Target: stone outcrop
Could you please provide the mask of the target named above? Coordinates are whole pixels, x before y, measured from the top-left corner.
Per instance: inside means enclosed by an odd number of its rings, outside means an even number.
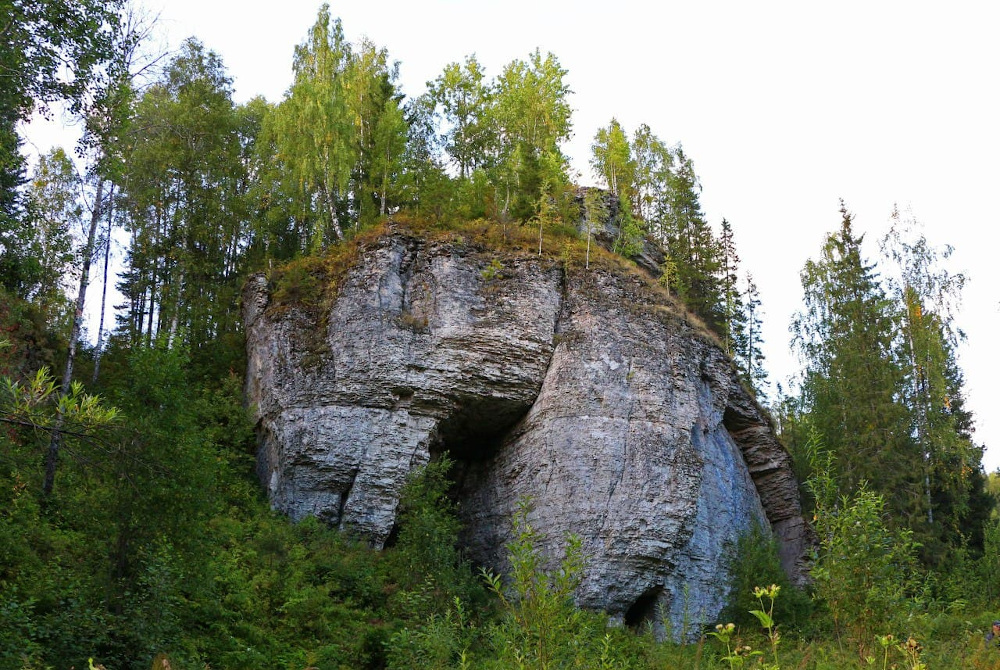
[[[739,382],[731,361],[711,339],[638,271],[602,267],[569,270],[545,257],[493,253],[462,242],[432,240],[392,229],[362,250],[361,259],[339,284],[337,297],[320,319],[299,308],[272,305],[266,278],[252,277],[243,294],[249,360],[247,391],[260,434],[259,472],[275,507],[296,518],[312,514],[332,525],[359,533],[380,547],[391,535],[400,492],[410,471],[446,450],[457,463],[459,505],[469,557],[495,569],[504,570],[504,547],[519,500],[531,500],[528,520],[542,537],[542,552],[554,562],[562,555],[568,532],[580,535],[587,562],[577,597],[580,605],[602,609],[630,624],[648,620],[677,633],[682,622],[711,623],[726,601],[726,549],[755,523],[770,527],[780,542],[782,563],[793,580],[803,582],[809,537],[789,459],[760,408]]]

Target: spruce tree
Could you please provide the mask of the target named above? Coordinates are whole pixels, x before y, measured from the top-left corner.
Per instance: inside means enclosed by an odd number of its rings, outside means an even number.
[[[736,350],[735,342],[740,331],[744,329],[745,319],[742,307],[742,299],[738,286],[738,277],[739,257],[736,251],[732,227],[728,220],[723,219],[721,226],[721,233],[719,241],[719,276],[722,302],[721,306],[723,314],[723,330],[721,334],[726,351],[732,356]]]
[[[759,398],[764,396],[769,384],[767,371],[764,367],[765,359],[762,348],[763,341],[762,332],[763,325],[760,294],[751,274],[746,273],[746,288],[740,298],[739,306],[742,310],[733,323],[734,357],[741,375],[744,380],[755,392]]]
[[[802,382],[803,403],[813,424],[835,456],[836,475],[845,493],[858,490],[863,482],[884,497],[897,520],[907,526],[920,507],[923,490],[921,460],[910,439],[906,412],[896,401],[905,381],[893,347],[899,316],[892,301],[881,286],[874,266],[865,259],[861,250],[863,236],[855,235],[852,216],[841,202],[841,228],[827,237],[818,260],[808,260],[801,274],[805,306],[793,322],[794,343],[805,366]]]
[[[666,253],[671,270],[666,279],[668,285],[687,307],[704,320],[707,326],[718,334],[723,332],[725,320],[722,292],[719,277],[719,246],[703,214],[700,203],[700,185],[691,160],[680,146],[675,149],[674,162],[675,168],[670,173],[664,195],[664,221],[662,225]]]

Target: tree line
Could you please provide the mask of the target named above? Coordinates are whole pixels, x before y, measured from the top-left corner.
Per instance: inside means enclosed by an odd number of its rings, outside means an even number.
[[[782,431],[802,467],[801,478],[807,478],[809,460],[803,450],[811,431],[821,435],[834,458],[829,467],[844,493],[866,488],[882,496],[893,526],[912,530],[922,559],[929,566],[942,567],[967,550],[978,556],[983,549],[983,528],[996,503],[986,490],[981,445],[975,444],[973,417],[965,405],[963,377],[955,351],[963,337],[954,320],[966,277],[947,268],[950,247],[936,248],[925,238],[916,220],[893,211],[890,231],[879,243],[881,259],[869,261],[862,247],[864,236],[855,230],[853,216],[842,202],[840,229],[828,234],[818,257],[806,263],[801,273],[804,304],[792,323],[793,345],[804,364],[797,394],[779,398],[775,408]]]
[[[8,192],[26,211],[3,228],[4,287],[43,305],[50,322],[66,317],[69,303],[60,283],[68,271],[80,274],[92,259],[107,269],[112,240],[127,236],[125,264],[117,285],[125,301],[116,307],[114,335],[128,346],[149,345],[158,333],[189,344],[196,360],[223,358],[239,332],[236,295],[246,274],[302,255],[317,254],[402,209],[435,218],[488,218],[502,223],[553,220],[572,224],[581,216],[563,147],[573,131],[566,72],[554,55],[537,51],[507,64],[492,80],[474,55],[447,66],[421,96],[406,100],[398,85],[398,64],[372,42],[351,43],[325,4],[293,56],[293,80],[283,99],[275,103],[259,98],[235,104],[231,80],[219,56],[192,37],[152,76],[138,67],[141,36],[149,29],[139,20],[121,21],[107,5],[107,56],[100,77],[73,99],[86,130],[82,146],[86,174],[78,175],[69,156],[58,148],[41,158],[26,190]],[[668,251],[663,282],[719,336],[754,386],[766,381],[760,345],[760,301],[750,277],[737,286],[738,261],[731,226],[725,221],[718,239],[702,215],[694,166],[680,146],[668,148],[644,125],[630,144],[615,121],[595,138],[593,167],[621,203],[622,226],[631,244],[648,235]],[[97,351],[106,344],[102,319]]]
[[[241,368],[238,292],[246,274],[304,255],[319,254],[401,209],[436,218],[486,218],[506,224],[589,218],[572,183],[563,146],[573,131],[565,72],[555,55],[538,51],[507,64],[492,80],[474,55],[447,65],[420,96],[407,100],[398,86],[398,63],[367,39],[353,44],[325,4],[293,55],[293,81],[281,101],[234,102],[231,80],[219,56],[192,37],[154,72],[141,73],[140,42],[150,28],[119,4],[78,5],[77,24],[60,24],[34,5],[15,3],[21,42],[37,45],[22,52],[21,92],[10,89],[7,119],[25,119],[32,103],[67,98],[86,129],[79,151],[87,170],[82,176],[62,148],[42,156],[23,188],[7,188],[0,251],[5,292],[31,305],[40,329],[68,330],[70,348],[61,386],[69,388],[91,263],[107,272],[113,238],[127,236],[125,263],[117,284],[125,303],[108,308],[102,295],[93,379],[108,341],[103,325],[105,312],[116,313],[111,345],[127,351],[159,339],[186,347],[196,368],[207,372]],[[940,254],[924,239],[908,240],[899,224],[883,247],[898,276],[884,283],[863,258],[845,206],[841,229],[803,270],[804,310],[792,325],[805,368],[796,399],[781,396],[775,408],[788,426],[810,424],[835,446],[845,487],[882,484],[896,514],[943,542],[963,529],[958,519],[980,515],[969,507],[983,480],[954,352],[960,337],[951,320],[965,278],[939,269]],[[731,222],[714,231],[700,207],[700,181],[682,145],[667,145],[644,123],[630,134],[614,118],[593,137],[590,166],[618,202],[619,250],[627,256],[651,239],[665,252],[660,281],[717,336],[746,382],[764,399],[768,383],[762,351],[761,299],[749,272],[742,275]],[[77,35],[77,78],[71,86],[53,79],[59,43]],[[9,183],[23,182],[23,160],[15,150],[6,163]]]
[[[490,77],[474,54],[444,67],[421,96],[405,98],[390,53],[368,41],[352,42],[325,5],[294,52],[292,82],[281,100],[234,102],[232,81],[218,55],[193,38],[167,57],[148,57],[141,46],[152,27],[122,1],[0,0],[0,75],[0,508],[0,667],[39,667],[81,657],[88,643],[124,666],[168,647],[194,667],[209,658],[228,668],[315,664],[302,650],[308,643],[342,664],[375,667],[441,642],[426,636],[451,634],[448,651],[472,632],[452,620],[451,595],[475,593],[469,575],[454,573],[426,589],[409,553],[454,548],[455,519],[438,517],[441,547],[401,540],[405,551],[378,560],[308,524],[293,532],[269,516],[253,478],[254,439],[239,405],[244,352],[237,296],[246,275],[334,249],[396,212],[441,222],[483,219],[488,226],[575,226],[600,214],[603,199],[580,194],[563,149],[573,130],[566,73],[555,55],[537,50]],[[910,612],[912,603],[993,599],[1000,537],[955,353],[962,337],[954,318],[966,277],[947,268],[949,248],[937,249],[898,211],[877,262],[867,259],[851,213],[842,206],[839,226],[802,270],[803,305],[791,328],[803,371],[787,393],[779,386],[770,406],[823,533],[815,598],[840,618],[845,602],[868,617],[859,637],[871,636],[873,613]],[[767,403],[760,296],[750,274],[742,272],[732,223],[708,223],[693,162],[680,144],[666,144],[645,124],[629,133],[614,118],[593,137],[590,166],[616,202],[617,250],[627,257],[654,243],[663,250],[661,283],[717,336],[746,383]],[[17,129],[35,109],[63,101],[84,128],[76,155],[53,148],[28,172]],[[875,608],[857,597],[875,591],[857,578],[875,565],[886,575],[913,574]],[[92,276],[103,272],[106,292],[114,247],[124,242],[119,305],[88,294]],[[82,340],[84,300],[101,304],[95,345]],[[349,640],[330,641],[349,618]],[[558,603],[567,621],[577,616],[568,602]],[[457,570],[454,551],[440,567]],[[428,505],[447,508],[440,491]],[[411,522],[426,522],[420,507]]]
[[[648,125],[641,124],[630,138],[615,118],[596,132],[592,146],[591,166],[618,200],[623,219],[622,229],[627,237],[623,251],[647,237],[656,241],[665,254],[660,281],[666,286],[719,337],[725,349],[734,359],[744,381],[763,397],[768,384],[762,349],[762,315],[760,295],[750,273],[739,276],[739,259],[731,223],[723,218],[718,234],[713,231],[702,210],[700,202],[701,186],[692,161],[680,144],[669,146],[654,134]]]

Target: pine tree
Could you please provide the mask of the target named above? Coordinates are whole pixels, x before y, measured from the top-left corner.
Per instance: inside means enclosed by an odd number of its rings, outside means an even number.
[[[719,252],[719,275],[722,303],[723,321],[722,336],[724,347],[729,355],[734,355],[736,348],[735,342],[744,327],[745,319],[743,309],[743,301],[738,286],[738,275],[739,257],[737,253],[731,224],[724,218],[722,222],[718,248]]]

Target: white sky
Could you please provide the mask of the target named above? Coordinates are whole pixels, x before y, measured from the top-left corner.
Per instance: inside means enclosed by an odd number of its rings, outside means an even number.
[[[568,71],[576,134],[567,149],[584,182],[592,180],[587,163],[593,133],[615,115],[629,131],[644,122],[666,143],[682,142],[703,183],[703,209],[715,227],[724,215],[733,225],[743,268],[755,275],[765,306],[765,351],[772,381],[783,381],[799,367],[789,351],[788,325],[802,298],[798,273],[807,259],[817,257],[824,235],[839,226],[839,197],[854,211],[856,231],[867,232],[869,258],[874,258],[894,203],[914,213],[932,244],[956,247],[950,268],[970,277],[958,324],[969,336],[959,351],[969,403],[976,416],[978,442],[989,445],[984,461],[988,471],[1000,467],[1000,426],[993,409],[998,397],[994,336],[1000,329],[1000,296],[994,287],[1000,218],[994,195],[1000,181],[1000,40],[996,36],[1000,9],[987,2],[745,2],[619,0],[615,2],[523,0],[365,0],[330,4],[352,42],[366,36],[401,62],[401,81],[407,95],[418,95],[446,64],[475,52],[491,77],[513,58],[524,58],[536,47],[553,52]],[[234,81],[238,102],[260,94],[275,102],[290,83],[292,50],[315,20],[319,0],[248,3],[244,0],[145,0],[146,7],[161,12],[160,33],[172,48],[192,34],[221,55]]]

